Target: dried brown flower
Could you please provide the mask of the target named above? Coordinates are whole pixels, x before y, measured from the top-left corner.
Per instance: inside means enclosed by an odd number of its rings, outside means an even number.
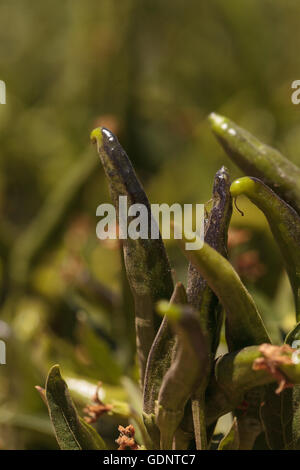
[[[84,420],[88,423],[90,424],[95,422],[104,414],[112,410],[113,406],[109,404],[105,404],[100,400],[98,392],[102,384],[103,383],[99,382],[94,396],[93,399],[93,404],[89,405],[86,406],[83,411],[88,416],[84,416]]]
[[[259,351],[263,354],[263,357],[256,359],[253,364],[253,370],[266,370],[275,378],[278,383],[278,387],[276,390],[277,395],[282,391],[287,388],[293,387],[294,384],[290,383],[287,378],[278,367],[283,364],[288,365],[292,364],[291,354],[294,350],[288,345],[276,346],[269,344],[263,344],[259,347]]]
[[[128,425],[125,429],[121,424],[118,428],[120,435],[116,441],[117,444],[119,445],[118,450],[139,450],[139,447],[134,438],[135,433],[135,429],[132,425]]]

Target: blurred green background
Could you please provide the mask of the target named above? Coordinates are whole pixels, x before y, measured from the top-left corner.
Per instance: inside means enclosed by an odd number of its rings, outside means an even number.
[[[33,386],[44,385],[48,367],[58,362],[80,409],[91,399],[98,381],[102,381],[101,397],[108,403],[116,403],[113,416],[103,416],[97,424],[103,437],[112,445],[118,435],[117,426],[130,420],[124,404],[131,403],[139,412],[140,406],[130,307],[131,299],[122,274],[120,252],[115,242],[100,242],[96,237],[96,206],[110,200],[102,169],[89,140],[90,131],[97,125],[104,125],[114,131],[131,158],[152,202],[202,203],[209,201],[215,172],[224,164],[231,170],[232,179],[240,175],[213,137],[206,118],[212,110],[226,115],[267,143],[275,146],[294,162],[300,164],[300,107],[291,104],[291,82],[300,78],[299,48],[300,40],[300,5],[298,0],[188,0],[67,0],[63,2],[56,0],[0,0],[0,77],[7,85],[7,105],[0,105],[0,248],[1,300],[0,337],[7,343],[7,365],[0,365],[0,449],[57,449],[45,406]],[[261,213],[247,201],[241,200],[238,205],[245,213],[244,218],[234,211],[229,240],[231,260],[255,298],[276,343],[294,322],[291,294],[277,250]],[[177,246],[169,242],[167,247],[175,278],[185,282],[187,265]],[[125,297],[126,312],[120,307]]]

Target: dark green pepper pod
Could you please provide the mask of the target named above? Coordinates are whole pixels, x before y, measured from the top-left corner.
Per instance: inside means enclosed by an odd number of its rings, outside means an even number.
[[[151,239],[151,229],[152,217],[150,205],[146,195],[138,179],[127,155],[119,143],[117,137],[105,128],[96,128],[91,135],[91,140],[97,143],[98,152],[108,180],[112,199],[119,215],[119,196],[127,196],[127,207],[134,204],[143,204],[148,210],[148,239],[134,239],[128,238],[123,240],[124,259],[128,280],[133,294],[135,305],[135,315],[137,342],[137,349],[141,375],[141,382],[143,386],[147,358],[154,339],[160,325],[160,320],[155,311],[154,305],[158,300],[172,297],[173,285],[169,263],[161,237],[157,239]]]
[[[176,342],[176,338],[166,315],[162,321],[161,325],[152,345],[148,358],[145,376],[143,396],[143,414],[145,425],[154,444],[158,449],[160,439],[159,430],[155,422],[155,406],[164,377],[170,367],[175,354]],[[178,282],[175,286],[174,291],[170,300],[170,304],[179,304],[183,305],[187,303],[187,299],[185,289],[182,283]]]
[[[217,297],[192,262],[189,264],[187,293],[189,302],[198,310],[201,326],[206,335],[209,346],[209,357],[210,365],[212,365],[219,342],[221,326],[222,326],[222,308]],[[230,179],[228,171],[224,166],[215,174],[212,199],[212,208],[206,222],[205,233],[205,241],[224,256],[227,256],[227,234],[232,212],[232,200],[230,192]],[[194,422],[194,430],[197,448],[203,447],[203,443],[200,442],[200,437],[204,432],[199,429],[205,425],[205,412],[204,410],[205,392],[209,379],[209,374],[207,377],[203,377],[199,388],[196,392],[192,399],[192,410]]]
[[[158,309],[161,314],[167,315],[177,337],[177,345],[174,357],[171,365],[164,378],[160,389],[156,406],[156,421],[160,431],[160,449],[167,450],[172,448],[174,435],[184,415],[184,410],[187,402],[197,389],[202,378],[207,373],[208,365],[208,350],[207,341],[201,329],[200,323],[196,313],[190,306],[180,306],[161,301],[158,305]]]
[[[281,251],[293,291],[295,300],[297,321],[300,321],[300,301],[299,297],[300,277],[300,218],[295,210],[278,196],[268,187],[262,182],[256,178],[250,177],[243,177],[233,182],[230,190],[233,197],[236,197],[242,194],[246,195],[258,208],[262,210],[266,217],[274,237]]]
[[[205,242],[203,248],[192,252],[186,251],[187,256],[192,259],[202,275],[206,280],[208,284],[217,295],[224,308],[226,314],[225,331],[227,343],[229,351],[235,351],[247,346],[256,345],[271,341],[265,328],[259,313],[252,298],[229,261],[208,245]],[[253,389],[248,393],[247,400],[250,405],[246,415],[242,418],[238,410],[236,410],[239,424],[239,430],[240,440],[243,444],[243,448],[248,448],[251,444],[249,439],[253,434],[249,428],[249,424],[255,423],[255,432],[259,434],[260,430],[259,408],[262,400],[264,389]]]
[[[256,178],[252,177],[244,177],[235,181],[231,187],[231,193],[234,198],[243,193],[265,214],[274,237],[281,251],[294,295],[297,321],[300,319],[300,301],[299,297],[300,277],[300,257],[299,253],[300,239],[300,219],[297,212],[262,182]],[[299,405],[294,404],[299,402],[299,385],[295,386],[293,392],[290,390],[283,390],[279,396],[275,393],[276,386],[270,385],[266,388],[265,403],[261,408],[261,418],[263,423],[267,441],[270,448],[275,449],[284,449],[297,448],[297,444],[294,446],[293,442],[300,440],[299,438],[293,438],[292,429],[292,423],[295,430],[295,434],[300,435],[298,427],[293,417],[293,409],[299,409]],[[291,334],[289,340],[296,335],[297,327],[295,334]],[[286,420],[286,424],[282,423]]]
[[[223,166],[215,175],[212,199],[212,208],[207,221],[205,233],[205,242],[224,256],[227,256],[227,234],[232,212],[232,199],[230,193],[230,180],[228,170]],[[210,336],[211,350],[213,358],[219,342],[219,333],[222,320],[218,303],[218,299],[198,270],[194,264],[190,261],[188,273],[187,292],[188,301],[199,313],[202,325]]]
[[[300,214],[300,169],[275,149],[264,144],[245,130],[239,127],[229,119],[213,112],[209,117],[210,122],[214,133],[228,155],[241,169],[244,173],[261,179],[269,186],[282,198],[292,206]]]
[[[265,342],[270,342],[269,336],[265,328],[259,313],[251,296],[242,282],[239,276],[229,261],[206,243],[203,246],[200,250],[184,250],[187,256],[195,265],[208,284],[218,297],[225,310],[226,316],[226,335],[228,346],[230,351],[234,351],[250,345],[258,345]],[[184,241],[189,241],[190,239],[184,237]]]

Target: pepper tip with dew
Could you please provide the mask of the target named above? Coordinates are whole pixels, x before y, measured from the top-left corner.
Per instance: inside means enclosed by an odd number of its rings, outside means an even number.
[[[236,197],[242,194],[247,194],[247,192],[253,190],[255,187],[255,182],[249,177],[241,177],[233,182],[230,187],[230,192],[232,196],[232,197]]]
[[[221,115],[214,112],[212,112],[208,117],[208,119],[212,127],[213,131],[217,132],[215,133],[220,133],[221,130],[226,130],[228,126],[228,119],[225,117]]]
[[[102,127],[98,127],[93,130],[90,135],[90,138],[93,144],[98,144],[96,145],[101,146],[103,137],[102,134]]]

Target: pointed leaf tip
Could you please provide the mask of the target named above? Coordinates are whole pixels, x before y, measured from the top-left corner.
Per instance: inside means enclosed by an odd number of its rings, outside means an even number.
[[[62,450],[101,450],[106,447],[104,442],[99,434],[79,416],[72,400],[66,383],[61,376],[59,365],[54,365],[49,372],[46,383],[46,396],[50,418],[52,422],[57,440],[59,445]]]
[[[97,143],[98,146],[101,146],[102,142],[102,129],[103,128],[99,127],[93,130],[90,135],[90,140],[91,138],[92,143]]]

